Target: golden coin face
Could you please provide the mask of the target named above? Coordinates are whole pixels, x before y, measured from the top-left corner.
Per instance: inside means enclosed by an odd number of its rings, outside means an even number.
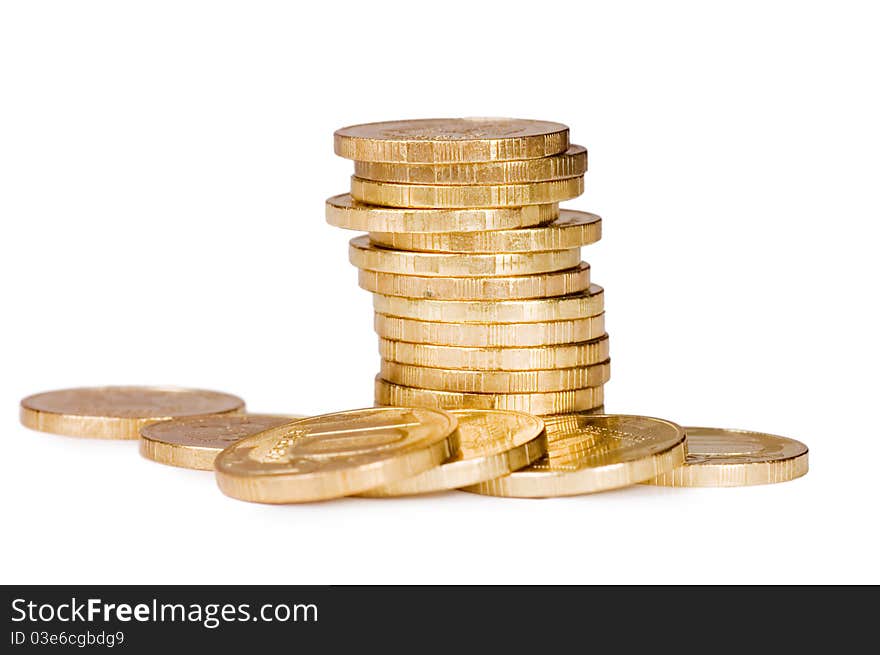
[[[466,185],[512,184],[567,179],[584,175],[587,169],[587,150],[583,146],[573,145],[567,150],[558,155],[526,160],[451,164],[409,164],[355,161],[355,177],[384,182],[410,184]]]
[[[584,291],[590,287],[590,266],[581,261],[577,267],[548,273],[516,276],[481,277],[452,277],[397,274],[363,270],[358,271],[359,286],[363,289],[380,294],[413,298],[424,298],[440,300],[498,300],[555,297]]]
[[[604,290],[599,285],[591,285],[588,291],[561,297],[517,300],[482,301],[461,301],[406,298],[376,294],[373,298],[374,309],[377,313],[422,321],[489,324],[496,323],[533,323],[580,319],[600,315],[604,309]]]
[[[555,155],[563,152],[569,147],[568,128],[560,123],[507,118],[442,118],[394,121],[349,126],[337,130],[334,135],[335,154],[351,159],[362,161],[413,163],[446,163],[528,159]]]
[[[632,485],[673,469],[685,460],[685,431],[679,426],[666,420],[640,416],[575,414],[545,418],[548,447],[548,454],[534,464],[504,477],[464,489],[487,495],[518,497],[549,497],[590,493]]]
[[[254,502],[287,503],[315,501],[360,493],[374,487],[395,482],[419,473],[446,460],[454,451],[457,422],[454,416],[442,411],[414,408],[370,408],[308,418],[264,431],[231,445],[217,456],[215,463],[218,484],[223,492],[233,497]]]
[[[789,438],[763,433],[740,430],[699,427],[686,427],[688,457],[683,465],[647,482],[653,484],[666,486],[717,487],[743,486],[781,482],[790,480],[806,474],[808,470],[808,449],[803,443]]]
[[[364,492],[364,496],[381,497],[427,493],[451,489],[495,478],[527,465],[542,456],[546,449],[543,421],[535,416],[519,412],[491,410],[455,410],[451,412],[458,418],[458,449],[448,461],[421,474],[396,483]]]
[[[526,393],[480,393],[458,392],[418,388],[392,383],[377,376],[375,382],[375,401],[377,405],[400,405],[449,409],[499,409],[525,412],[539,416],[551,415],[596,409],[604,404],[604,392],[602,386],[563,391]]]
[[[484,372],[497,371],[526,371],[589,366],[609,359],[609,339],[606,334],[592,341],[552,346],[520,347],[470,347],[440,346],[433,344],[421,344],[385,339],[379,339],[379,351],[382,359],[412,365]]]
[[[27,397],[21,401],[21,421],[25,426],[42,431],[75,436],[123,439],[137,439],[140,427],[151,421],[193,416],[239,412],[244,410],[244,401],[233,395],[211,391],[168,387],[115,386],[111,387],[78,388],[46,392]]]
[[[349,261],[359,269],[407,275],[469,277],[526,275],[566,269],[576,266],[580,260],[580,249],[574,248],[565,250],[515,253],[468,254],[430,253],[409,252],[383,248],[371,244],[367,235],[350,240]]]
[[[355,177],[351,178],[351,195],[356,201],[394,207],[421,208],[514,207],[552,203],[573,199],[584,192],[584,177],[567,179],[519,184],[450,186],[446,185],[420,185],[379,182]]]
[[[551,223],[535,227],[486,231],[431,233],[371,232],[369,236],[371,242],[382,247],[425,252],[453,252],[468,253],[519,252],[558,250],[584,246],[598,241],[601,236],[601,218],[594,214],[561,208],[559,218]]]
[[[328,198],[325,204],[325,215],[327,223],[341,228],[368,232],[411,233],[433,233],[502,230],[539,225],[558,218],[560,213],[558,203],[499,208],[421,209],[386,207],[357,202],[348,193]]]
[[[143,456],[157,462],[186,468],[213,470],[215,456],[226,447],[244,438],[271,428],[289,423],[303,417],[292,415],[287,416],[254,414],[220,414],[169,420],[147,424],[140,429],[140,451]]]

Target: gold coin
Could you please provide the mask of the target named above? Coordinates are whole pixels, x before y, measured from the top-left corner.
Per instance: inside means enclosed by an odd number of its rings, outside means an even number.
[[[544,455],[546,448],[543,421],[534,415],[518,412],[494,410],[452,410],[458,421],[458,449],[449,461],[415,476],[393,484],[369,490],[360,495],[371,497],[388,497],[429,493],[447,490],[496,478],[528,465]]]
[[[229,414],[214,415],[176,419],[146,424],[140,430],[140,452],[145,458],[161,463],[190,469],[213,470],[216,455],[231,444],[253,434],[303,418],[299,415]]]
[[[326,221],[330,224],[345,229],[394,233],[441,233],[516,229],[538,225],[552,221],[560,216],[558,204],[529,205],[521,207],[442,209],[419,209],[384,207],[356,202],[349,193],[330,197],[325,204]]]
[[[359,269],[406,275],[470,277],[526,275],[561,270],[576,266],[580,260],[580,250],[576,248],[564,250],[521,253],[473,254],[422,253],[393,250],[371,245],[368,237],[364,235],[350,240],[349,261]]]
[[[545,419],[549,454],[530,466],[500,478],[473,486],[465,487],[465,491],[496,496],[535,498],[574,495],[603,491],[632,485],[665,473],[680,465],[685,459],[685,432],[680,426],[665,420],[640,416],[576,414]]]
[[[379,182],[351,177],[351,195],[356,201],[377,205],[412,208],[515,207],[553,203],[573,199],[584,192],[584,177],[561,180],[520,184],[455,186],[398,184]]]
[[[567,413],[598,408],[604,404],[604,392],[602,386],[566,391],[513,394],[456,392],[409,387],[388,382],[377,375],[375,382],[375,400],[377,405],[402,405],[449,409],[493,409],[521,411],[541,416]]]
[[[445,346],[379,339],[379,351],[382,358],[389,361],[420,366],[481,371],[523,371],[590,366],[609,359],[609,335],[604,335],[595,340],[577,343],[531,347],[467,347]]]
[[[32,429],[62,435],[110,439],[137,439],[140,427],[153,421],[212,414],[238,413],[244,410],[244,401],[234,395],[211,391],[170,387],[110,386],[107,387],[77,388],[45,392],[27,397],[21,401],[20,418],[22,424]]]
[[[581,319],[535,323],[479,324],[473,323],[450,323],[422,321],[376,314],[374,324],[377,334],[386,339],[439,345],[484,347],[499,346],[521,347],[526,346],[538,346],[586,341],[597,338],[605,333],[604,314]]]
[[[729,487],[767,484],[788,481],[807,474],[808,468],[808,448],[803,443],[789,438],[769,434],[741,430],[697,427],[686,427],[687,443],[687,457],[683,465],[645,482],[649,484],[679,487]]]
[[[604,292],[601,286],[593,284],[588,291],[572,295],[548,298],[517,300],[475,301],[436,300],[408,298],[375,294],[373,298],[374,311],[381,314],[424,321],[464,323],[526,323],[571,320],[594,316],[602,313],[604,309]]]
[[[601,218],[594,214],[562,208],[558,219],[546,225],[507,230],[431,233],[369,232],[370,242],[383,247],[412,251],[435,252],[485,253],[560,250],[583,246],[596,242],[601,238]]]
[[[478,371],[416,366],[382,360],[380,374],[383,379],[404,386],[448,391],[482,393],[527,393],[571,390],[600,386],[610,379],[610,363],[606,361],[591,366],[527,371]]]
[[[415,164],[355,161],[355,177],[377,181],[408,184],[458,185],[478,185],[511,184],[557,180],[583,176],[587,169],[587,149],[579,145],[572,145],[563,153],[551,156],[524,160],[449,164]]]
[[[569,131],[566,125],[551,122],[506,118],[446,118],[393,121],[347,126],[334,132],[334,150],[338,156],[360,161],[407,163],[446,163],[518,160],[552,156],[566,151],[569,146]]]
[[[515,276],[485,277],[446,277],[405,275],[359,270],[358,277],[360,287],[368,291],[385,295],[443,300],[497,300],[553,297],[581,292],[590,287],[590,265],[583,261],[575,267],[549,273]]]
[[[218,485],[225,494],[242,500],[267,503],[292,503],[316,501],[361,493],[372,488],[393,483],[418,474],[447,460],[455,452],[457,419],[452,415],[438,410],[397,407],[361,409],[306,418],[261,432],[234,443],[221,452],[214,461]]]

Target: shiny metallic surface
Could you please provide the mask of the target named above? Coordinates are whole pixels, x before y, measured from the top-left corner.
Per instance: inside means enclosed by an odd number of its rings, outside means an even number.
[[[645,483],[650,484],[679,487],[731,487],[770,484],[789,481],[802,476],[808,472],[808,449],[805,444],[790,438],[758,432],[742,430],[700,427],[685,427],[688,454],[684,464]]]
[[[22,424],[35,430],[71,436],[110,439],[137,439],[141,427],[152,421],[213,414],[244,412],[245,405],[242,399],[232,395],[213,391],[171,387],[109,386],[104,387],[76,388],[45,392],[24,398],[20,405],[20,419]]]
[[[683,462],[685,457],[685,432],[679,425],[666,420],[640,416],[575,413],[570,415],[545,419],[549,454],[534,464],[511,474],[464,490],[486,495],[513,497],[536,498],[585,494],[629,486],[668,472]]]
[[[446,412],[429,409],[387,407],[347,411],[303,419],[261,432],[234,443],[221,452],[214,461],[217,484],[223,493],[241,500],[273,504],[309,502],[356,494],[414,476],[449,459],[457,448],[457,418]]]

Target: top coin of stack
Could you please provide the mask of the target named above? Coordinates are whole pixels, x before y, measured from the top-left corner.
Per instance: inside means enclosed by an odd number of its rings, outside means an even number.
[[[356,161],[350,193],[328,199],[326,213],[329,224],[370,233],[351,241],[350,260],[359,270],[360,286],[374,293],[375,327],[380,337],[381,371],[376,381],[376,404],[464,409],[469,408],[520,410],[542,415],[597,409],[603,404],[603,386],[609,376],[608,343],[604,328],[603,289],[590,283],[590,265],[580,261],[580,247],[600,239],[602,219],[592,214],[559,208],[559,203],[581,195],[588,154],[584,147],[570,144],[568,127],[554,122],[498,118],[464,118],[384,122],[342,128],[335,133],[335,153]]]

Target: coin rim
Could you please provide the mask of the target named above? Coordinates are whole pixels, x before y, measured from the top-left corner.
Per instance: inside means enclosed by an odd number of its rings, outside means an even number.
[[[432,164],[519,160],[551,156],[566,151],[570,145],[568,126],[557,122],[505,117],[456,117],[385,121],[345,126],[334,131],[334,152],[341,157],[354,160],[396,163],[419,163]],[[490,138],[451,139],[390,139],[344,134],[345,130],[397,123],[410,123],[434,121],[452,121],[501,120],[543,124],[551,127],[550,131],[538,134]],[[419,156],[420,150],[428,150],[429,156]]]
[[[580,248],[512,253],[471,253],[467,254],[407,251],[381,247],[370,243],[368,235],[362,235],[349,240],[349,262],[360,270],[424,277],[459,277],[463,278],[512,277],[553,272],[575,268],[580,261]],[[422,266],[427,270],[415,270]],[[481,269],[474,272],[474,268]]]
[[[389,361],[416,366],[428,366],[427,361],[437,363],[439,368],[473,371],[525,371],[588,366],[599,363],[610,357],[610,338],[607,333],[592,340],[553,345],[516,347],[496,346],[483,347],[477,346],[450,346],[402,341],[379,337],[378,343],[380,357]],[[569,349],[582,350],[586,353],[597,352],[595,359],[582,360],[577,363],[541,362],[524,367],[520,362],[515,366],[500,366],[495,362],[480,362],[482,354],[490,351],[492,355],[491,359],[504,358],[528,351],[528,358],[541,357],[540,351],[564,351]],[[420,358],[414,357],[407,360],[401,358],[397,351],[402,348],[408,348],[418,355],[420,350],[424,350]],[[448,362],[437,355],[458,359],[458,362]],[[478,362],[469,365],[463,360],[473,358]]]
[[[447,420],[435,440],[417,447],[413,444],[405,451],[350,468],[331,472],[318,470],[307,473],[286,473],[282,470],[270,473],[258,473],[245,470],[234,473],[221,469],[224,453],[230,452],[248,438],[255,440],[269,430],[249,436],[218,453],[214,466],[215,479],[219,488],[225,495],[244,501],[268,504],[293,504],[328,500],[357,494],[379,485],[398,481],[422,472],[447,460],[455,449],[457,417],[439,408],[384,406],[348,410],[307,417],[285,425],[290,426],[300,422],[360,412],[385,410],[410,411],[414,409],[432,410]],[[381,482],[375,482],[378,477],[384,478]]]
[[[585,187],[584,175],[549,181],[519,184],[479,185],[439,185],[387,183],[351,176],[350,195],[358,202],[375,205],[405,208],[449,208],[453,209],[511,207],[552,204],[574,199],[583,194]]]
[[[215,457],[226,447],[174,443],[157,438],[148,434],[150,428],[156,425],[176,422],[180,419],[171,419],[167,421],[152,421],[142,426],[139,431],[139,453],[146,459],[161,464],[194,470],[213,470]],[[224,414],[216,416],[240,416],[245,418],[254,416],[290,419],[290,422],[308,417],[306,415],[288,414],[242,413],[244,414]],[[194,419],[201,417],[183,417],[182,421]]]
[[[380,337],[391,340],[425,344],[471,347],[503,347],[559,345],[593,340],[606,333],[605,322],[605,311],[595,316],[569,320],[526,323],[450,323],[426,321],[390,316],[374,312],[374,330]],[[584,336],[569,334],[576,329],[575,323],[589,328],[589,334]],[[399,334],[389,335],[389,327],[396,322]],[[552,330],[564,328],[569,332],[560,336],[553,335]],[[531,329],[535,336],[526,334]]]
[[[667,472],[680,465],[686,456],[686,438],[684,428],[668,419],[636,415],[610,414],[589,414],[582,412],[573,412],[569,414],[583,413],[590,418],[628,418],[647,419],[664,423],[676,430],[680,438],[667,448],[636,460],[598,466],[581,468],[574,471],[549,470],[541,471],[520,470],[488,482],[462,488],[462,491],[489,496],[527,498],[544,498],[583,495],[633,486],[657,475],[657,471]],[[544,480],[549,481],[549,485],[558,487],[547,492],[534,488]],[[564,488],[559,488],[559,479],[567,483]],[[623,482],[620,473],[625,471],[627,480]]]
[[[570,144],[568,149],[558,154],[529,159],[515,160],[501,160],[485,162],[461,162],[441,164],[431,163],[410,163],[355,160],[355,176],[372,181],[405,184],[426,184],[450,186],[458,186],[494,184],[512,184],[559,180],[584,175],[588,169],[588,149],[580,144]],[[453,167],[465,173],[452,181],[439,181],[437,173],[444,169],[448,172]],[[570,167],[572,172],[557,176],[541,175],[543,166],[554,167]],[[502,181],[485,181],[481,180],[493,176]],[[559,163],[546,161],[554,159]],[[378,170],[381,166],[385,170]]]
[[[527,417],[531,425],[527,428],[529,436],[527,440],[503,452],[484,453],[478,456],[444,463],[420,474],[389,485],[380,486],[359,495],[366,497],[383,498],[416,495],[451,490],[467,484],[474,484],[503,475],[534,462],[546,453],[546,441],[544,423],[540,417],[525,412],[509,410],[459,409],[447,411],[459,418],[459,426],[463,414],[476,412],[493,414],[512,413]]]
[[[428,298],[434,300],[466,300],[483,301],[545,298],[569,295],[587,290],[591,284],[591,268],[587,262],[581,261],[577,266],[550,272],[525,275],[514,275],[491,277],[465,277],[410,275],[358,269],[358,286],[369,292],[392,296],[410,298]],[[400,285],[424,289],[420,294],[393,293]],[[564,287],[565,293],[552,293],[551,286]],[[478,286],[482,293],[478,297],[474,292]]]
[[[22,425],[30,429],[40,432],[72,437],[117,440],[135,440],[139,438],[139,431],[142,426],[152,422],[217,414],[240,414],[246,411],[245,401],[238,396],[225,392],[187,387],[135,385],[110,385],[94,387],[76,387],[46,391],[29,395],[21,400],[19,406],[19,418]],[[121,417],[69,414],[47,410],[40,410],[27,406],[26,402],[34,397],[52,393],[74,391],[82,389],[96,390],[125,388],[157,391],[191,392],[216,394],[233,398],[239,402],[239,406],[228,410],[177,416]]]
[[[610,359],[587,366],[513,371],[478,371],[404,364],[383,359],[380,362],[380,376],[386,381],[411,388],[471,393],[510,394],[576,390],[587,387],[594,387],[606,384],[610,378]],[[562,376],[574,369],[584,372],[580,374],[591,377],[598,375],[600,380],[574,386],[566,386],[558,380],[551,382],[555,376]],[[490,384],[490,388],[479,389],[469,388],[469,383],[478,380]],[[393,379],[399,376],[408,376],[413,379],[403,382]],[[506,383],[509,388],[502,388]]]
[[[664,474],[643,482],[649,485],[682,488],[721,488],[751,486],[780,483],[790,481],[806,475],[809,470],[809,448],[801,441],[780,435],[743,429],[699,426],[685,426],[685,434],[698,432],[728,435],[752,435],[780,440],[801,448],[802,450],[790,456],[758,462],[728,463],[724,464],[708,462],[688,463],[687,458],[683,464]]]
[[[487,232],[535,227],[558,220],[560,214],[559,203],[552,203],[514,207],[484,208],[406,208],[372,205],[355,201],[349,192],[332,196],[325,201],[325,219],[328,224],[344,229],[365,232],[375,231],[388,233],[433,234],[472,232]],[[463,220],[472,225],[484,221],[478,228],[469,228],[462,224]],[[351,200],[348,206],[333,201],[346,198]],[[384,226],[378,227],[369,223],[384,223]]]
[[[604,406],[604,386],[588,387],[582,389],[553,392],[543,392],[518,394],[453,392],[433,389],[423,389],[396,384],[383,379],[378,374],[374,379],[374,395],[378,406],[387,406],[379,397],[386,389],[389,394],[396,388],[401,388],[403,393],[431,398],[436,402],[444,402],[445,409],[497,409],[526,412],[542,417],[579,412],[586,412]],[[516,403],[529,406],[511,407],[500,406],[482,407],[466,407],[452,406],[451,402],[463,402],[467,400],[493,402],[502,401]],[[591,407],[572,407],[568,405],[556,406],[561,398],[570,404],[575,402],[576,395],[588,392],[595,405]],[[420,404],[413,406],[432,407],[428,405]]]
[[[604,288],[592,282],[585,291],[559,296],[525,299],[486,301],[460,300],[437,300],[426,298],[410,298],[373,292],[373,311],[383,315],[427,322],[458,323],[482,325],[499,324],[542,323],[582,319],[597,316],[604,312]]]
[[[439,232],[412,232],[367,230],[372,244],[385,248],[421,252],[432,252],[474,254],[488,254],[502,252],[530,252],[584,247],[602,240],[602,217],[590,212],[561,208],[555,220],[538,225],[507,229]],[[558,224],[560,220],[574,214],[584,218],[583,222]]]

